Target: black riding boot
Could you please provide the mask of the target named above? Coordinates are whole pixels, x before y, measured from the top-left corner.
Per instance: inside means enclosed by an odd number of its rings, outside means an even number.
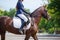
[[[23,33],[22,30],[23,32],[23,27],[29,24],[31,22],[29,21],[28,21],[24,23],[19,30],[19,31],[22,35]]]
[[[23,24],[19,30],[20,33],[23,34],[22,30],[23,32],[23,29],[24,25],[25,27],[25,23],[23,23]]]

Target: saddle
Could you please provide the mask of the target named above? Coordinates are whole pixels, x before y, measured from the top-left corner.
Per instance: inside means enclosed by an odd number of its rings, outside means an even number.
[[[29,16],[29,21],[27,23],[23,21],[23,20],[18,17],[14,16],[16,17],[13,17],[13,25],[14,27],[19,29],[20,27],[21,29],[21,25],[24,24],[25,27],[22,28],[25,30],[29,29],[31,25],[30,20],[31,22],[31,18]],[[27,24],[27,28],[26,26]]]

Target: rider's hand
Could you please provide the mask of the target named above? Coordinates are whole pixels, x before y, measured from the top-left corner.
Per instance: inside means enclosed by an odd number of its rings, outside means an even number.
[[[29,13],[30,17],[32,17],[31,13]]]

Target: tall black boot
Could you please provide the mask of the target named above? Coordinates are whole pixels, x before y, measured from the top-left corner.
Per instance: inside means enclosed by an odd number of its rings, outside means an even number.
[[[23,24],[19,30],[20,33],[23,34],[23,28],[25,25],[25,23],[23,23]]]

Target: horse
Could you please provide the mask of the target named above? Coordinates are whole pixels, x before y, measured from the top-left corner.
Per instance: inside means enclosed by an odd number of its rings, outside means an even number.
[[[39,22],[41,19],[41,17],[43,17],[48,20],[49,18],[49,16],[47,10],[46,11],[45,6],[42,6],[38,8],[33,12],[31,14],[31,19],[32,23],[30,28],[27,30],[26,31],[25,35],[26,35],[24,40],[29,40],[30,36],[31,37],[35,40],[38,40],[37,35],[36,35],[38,31],[38,26]],[[13,21],[11,20],[14,20],[10,17],[6,16],[0,16],[0,30],[1,40],[5,40],[5,37],[6,31],[10,32],[14,34],[18,34],[21,35],[21,34],[18,29],[13,27]]]

